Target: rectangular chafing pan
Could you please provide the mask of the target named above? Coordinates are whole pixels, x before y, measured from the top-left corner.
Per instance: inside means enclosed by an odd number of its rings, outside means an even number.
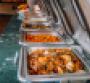
[[[37,81],[50,81],[54,80],[52,81],[61,80],[71,80],[74,79],[72,80],[80,79],[78,80],[82,79],[86,79],[90,78],[89,74],[90,72],[89,66],[85,60],[85,57],[82,50],[79,46],[70,46],[66,45],[68,46],[62,45],[51,45],[49,46],[44,46],[30,47],[26,47],[24,50],[25,54],[24,55],[24,59],[25,67],[24,65],[26,76],[26,77],[28,80]],[[81,61],[84,65],[84,70],[85,72],[80,73],[82,72],[78,73],[73,73],[69,74],[68,72],[68,74],[58,75],[29,75],[29,73],[27,71],[27,56],[29,51],[29,54],[32,50],[37,49],[49,49],[52,48],[50,49],[55,48],[67,48],[72,50]]]
[[[35,44],[33,45],[37,44],[35,45],[40,44],[38,45],[43,44],[73,44],[75,42],[73,40],[69,38],[68,40],[67,37],[63,37],[63,34],[59,34],[58,32],[54,31],[29,31],[27,32],[21,32],[20,39],[19,43],[22,45],[31,45]],[[28,34],[36,34],[34,35],[39,34],[49,34],[55,36],[56,36],[62,40],[63,41],[57,42],[29,42],[25,41],[25,35]]]
[[[44,30],[53,31],[54,27],[49,23],[48,22],[46,23],[37,23],[39,24],[36,23],[32,24],[34,23],[30,23],[28,27],[27,26],[26,28],[24,23],[21,24],[20,31],[44,31],[42,30],[46,31]],[[32,28],[35,27],[37,28]],[[41,27],[42,27],[42,28],[41,29]],[[44,27],[44,28],[43,29],[43,27]]]
[[[51,18],[49,17],[45,17],[39,18],[41,17],[37,18],[33,17],[34,18],[28,19],[23,21],[20,28],[20,31],[31,31],[44,30],[53,30],[54,27],[52,26],[53,22]],[[32,27],[37,26],[36,28],[34,28]],[[38,28],[39,25],[40,26],[42,27],[40,27]],[[45,27],[46,26],[46,28],[42,28]],[[40,22],[40,20],[41,20],[41,21]],[[27,25],[27,26],[26,27],[26,25]]]
[[[23,56],[25,52],[23,46],[20,51],[19,62],[18,71],[17,72],[17,76],[20,82],[21,80],[22,83],[26,82],[26,76],[24,66],[25,66],[24,61],[24,56]]]

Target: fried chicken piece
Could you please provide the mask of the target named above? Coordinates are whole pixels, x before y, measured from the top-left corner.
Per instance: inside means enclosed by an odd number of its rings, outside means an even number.
[[[68,62],[66,65],[66,69],[71,72],[75,71],[74,70],[74,63],[72,62]]]
[[[75,66],[74,71],[76,72],[80,70],[83,70],[84,68],[83,64],[78,60],[74,63]]]
[[[65,65],[69,62],[71,62],[71,60],[72,60],[70,55],[61,55],[61,59],[65,60],[64,61],[64,65]]]

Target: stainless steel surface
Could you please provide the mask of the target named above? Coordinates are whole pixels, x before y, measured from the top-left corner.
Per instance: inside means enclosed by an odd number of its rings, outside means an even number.
[[[41,24],[29,24],[32,26],[28,27],[24,27],[22,23],[22,26],[21,24],[20,31],[26,31],[24,32],[33,31],[45,31],[43,30],[53,31],[53,28],[50,23],[41,23],[43,24],[39,23]],[[32,28],[33,25],[37,26],[37,28]],[[42,28],[38,28],[38,25],[41,25],[42,27]],[[43,25],[44,26],[48,27],[47,28],[43,28]]]
[[[74,40],[75,38],[76,40],[83,48],[84,49],[89,53],[90,53],[90,45],[89,47],[90,43],[90,38],[88,33],[90,33],[88,28],[89,28],[86,22],[85,21],[84,16],[81,14],[84,12],[80,12],[80,8],[82,7],[78,8],[80,5],[81,4],[85,1],[82,1],[82,3],[78,2],[81,0],[78,1],[72,0],[72,4],[76,13],[77,16],[79,20],[79,25],[80,23],[81,27],[78,27],[78,28],[73,36]],[[85,5],[86,4],[83,4],[83,9]],[[90,57],[89,54],[88,57]],[[86,9],[85,12],[87,9],[86,7]],[[77,3],[78,3],[78,4],[77,5]],[[82,11],[82,10],[81,9],[81,11]],[[83,16],[83,17],[82,18],[82,16]]]
[[[36,27],[36,25],[39,26],[39,25],[44,26],[48,26],[48,28],[45,29],[47,30],[47,29],[50,30],[53,26],[52,25],[53,23],[52,18],[49,16],[47,16],[43,17],[40,18],[39,16],[38,18],[34,17],[29,20],[31,21],[26,24],[32,25],[30,27],[26,27],[23,25],[25,25],[23,21],[20,28],[20,31],[36,31],[41,29],[44,30],[45,28],[44,29],[42,28],[37,28],[39,27],[35,28],[31,28],[35,25]],[[40,21],[40,19],[41,19],[41,20]]]
[[[24,82],[26,82],[25,72],[24,65],[24,58],[23,54],[24,56],[24,51],[23,46],[20,51],[19,61],[19,65],[18,69],[17,76],[19,80],[19,81]]]
[[[36,15],[34,15],[31,17],[27,19],[26,18],[24,22],[29,24],[49,24],[53,23],[53,20],[51,16],[47,16],[43,14],[45,13],[41,12],[37,12],[39,13],[36,13]],[[41,14],[41,16],[38,16],[38,14]],[[27,22],[25,22],[25,21],[26,21]]]
[[[47,7],[48,10],[49,12],[48,15],[52,16],[55,22],[58,22],[59,21],[60,22],[61,19],[59,19],[60,17],[58,17],[58,13],[55,7],[54,4],[50,3],[53,2],[53,0],[50,1],[50,0],[44,0],[46,5],[45,7]],[[59,20],[58,20],[59,19]]]
[[[37,17],[33,16],[35,17],[30,18],[30,23],[32,23],[37,22],[35,23],[42,22],[48,22],[48,18],[44,17],[39,18],[41,17]]]
[[[73,37],[81,46],[84,49],[88,52],[90,53],[90,48],[89,43],[90,45],[90,40],[88,36],[87,31],[83,31],[86,30],[85,27],[84,22],[83,24],[82,17],[81,18],[80,13],[77,7],[76,8],[76,3],[73,2],[76,0],[40,0],[39,6],[40,5],[42,11],[53,17],[54,21],[61,24],[62,24],[63,28],[63,31],[62,29],[54,30],[57,31],[62,35],[64,34],[65,35],[61,37],[65,37],[62,39],[65,39],[64,45],[65,44],[71,44],[72,40],[71,37]],[[76,54],[77,54],[80,59],[82,59],[82,60],[87,67],[89,71],[85,73],[81,74],[69,75],[61,76],[57,76],[54,78],[47,77],[43,78],[43,77],[40,78],[36,76],[36,78],[33,76],[28,76],[27,74],[27,77],[25,77],[28,81],[54,81],[61,80],[59,81],[64,80],[85,80],[90,79],[90,64],[88,67],[87,61],[89,64],[90,62],[88,61],[87,60],[87,59],[83,52],[78,49],[77,45],[76,47],[78,50],[74,50]],[[20,42],[18,42],[22,45],[28,46],[32,46],[31,44],[23,41],[23,37],[22,37],[24,33],[22,32],[21,31]],[[22,66],[22,67],[19,72],[22,71],[23,71],[21,74],[19,74],[21,77],[18,77],[22,80],[22,76],[23,78],[24,76],[23,74],[24,70],[23,69],[27,66],[23,65],[22,65],[18,67],[20,68]],[[60,44],[56,46],[58,47],[61,47],[63,43],[59,43]],[[40,46],[44,45],[46,46],[47,44],[40,43],[39,45],[42,45]],[[51,43],[48,44],[49,47],[53,47],[53,46],[49,44],[53,44]],[[23,62],[23,63],[26,62],[22,59],[22,60],[19,61],[23,61],[22,62],[19,63],[21,64]],[[26,57],[23,53],[23,51],[21,55],[26,58]],[[68,35],[67,37],[67,33],[71,36],[69,37]],[[65,43],[68,39],[69,41],[67,42],[69,43]],[[35,48],[36,46],[38,47],[37,43],[35,47],[35,45],[34,43]],[[55,19],[57,20],[58,18],[58,22],[56,21],[55,20]],[[66,46],[69,47],[73,47],[71,46]],[[60,3],[60,4],[58,3],[59,1]],[[27,32],[29,31],[27,30],[26,30]],[[68,19],[65,18],[67,17]],[[68,20],[69,22],[66,21]],[[54,16],[55,13],[55,17]],[[24,31],[23,29],[22,31]],[[22,30],[22,27],[21,28]],[[79,51],[79,54],[78,52]]]
[[[61,20],[61,24],[63,25],[64,31],[65,32],[69,34],[70,36],[73,32],[71,30],[69,25],[65,17],[64,11],[63,10],[61,6],[61,3],[60,2],[59,4],[60,0],[56,1],[57,0],[53,0],[53,3],[52,0],[51,1],[51,3],[54,4],[55,7],[58,13],[58,16]],[[62,4],[64,6],[66,4]],[[57,21],[60,22],[60,20]],[[62,0],[62,2],[63,2],[63,1]],[[53,5],[52,4],[52,6],[53,6]]]
[[[20,31],[22,32],[26,31],[24,32],[35,31],[56,31],[64,34],[63,26],[61,24],[57,24],[50,22],[52,23],[47,22],[45,23],[40,23],[36,24],[38,23],[32,24],[31,22],[31,27],[26,28],[28,27],[24,27],[23,23],[21,24]],[[37,26],[35,25],[47,26],[47,28],[32,28],[33,25]]]
[[[50,0],[51,6],[53,10],[54,11],[56,16],[58,20],[57,23],[61,23],[61,18],[56,7],[55,6],[55,2],[54,4],[53,0]]]
[[[33,81],[51,81],[64,80],[73,80],[80,79],[78,80],[82,79],[80,80],[85,79],[89,79],[90,77],[89,78],[90,71],[88,63],[86,63],[84,59],[85,57],[84,56],[81,48],[77,46],[68,46],[64,45],[60,46],[56,45],[57,46],[53,45],[55,46],[52,45],[51,47],[50,46],[46,46],[42,47],[44,46],[30,47],[25,47],[24,49],[26,53],[23,54],[23,55],[25,59],[24,58],[25,67],[24,65],[26,76],[27,79]],[[77,57],[82,61],[87,70],[83,73],[79,73],[67,74],[59,76],[60,75],[42,75],[44,76],[40,75],[29,75],[27,72],[27,57],[28,51],[30,54],[31,51],[30,50],[35,48],[67,48],[68,48],[73,50],[74,52],[75,54],[76,52]]]
[[[48,14],[46,15],[50,15],[50,12],[48,8],[48,5],[45,0],[40,0],[41,3],[39,3],[42,11],[46,13]]]
[[[86,27],[81,15],[81,14],[77,6],[77,4],[75,0],[72,0],[72,4],[74,9],[77,14],[78,20],[83,29],[85,29],[85,27]]]

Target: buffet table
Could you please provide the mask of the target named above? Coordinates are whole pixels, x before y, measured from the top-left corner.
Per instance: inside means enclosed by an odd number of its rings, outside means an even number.
[[[0,59],[0,63],[1,61],[0,66],[0,83],[18,83],[20,82],[18,76],[18,72],[17,74],[18,70],[18,60],[20,59],[18,59],[20,55],[20,51],[21,47],[18,42],[19,42],[19,34],[20,36],[19,29],[20,27],[22,22],[20,21],[22,20],[17,19],[17,16],[12,16],[12,18],[8,24],[6,28],[5,32],[0,35],[0,57],[1,55]],[[86,81],[64,81],[66,82],[61,82],[64,83],[86,83]],[[59,82],[40,82],[43,83],[61,83]],[[23,14],[21,13],[19,17],[20,18],[22,19],[23,18]],[[38,83],[40,83],[39,81]]]

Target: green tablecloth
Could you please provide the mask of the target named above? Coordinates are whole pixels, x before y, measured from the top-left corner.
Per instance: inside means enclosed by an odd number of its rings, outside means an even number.
[[[20,21],[17,21],[16,16],[12,16],[12,17],[6,28],[5,32],[1,34],[0,35],[0,83],[19,83],[17,76],[17,68],[16,61],[19,54],[20,46],[18,44],[19,30],[18,30],[20,25]]]

